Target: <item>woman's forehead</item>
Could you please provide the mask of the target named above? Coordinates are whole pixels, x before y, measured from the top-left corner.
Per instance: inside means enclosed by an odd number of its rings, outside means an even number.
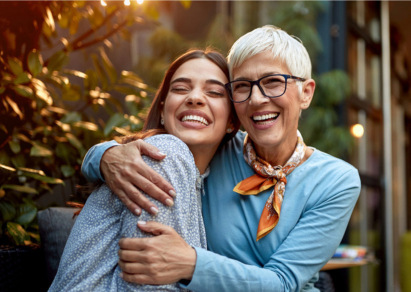
[[[201,80],[214,79],[219,80],[222,82],[227,82],[227,78],[223,71],[216,64],[209,60],[204,58],[195,58],[197,59],[192,59],[186,62],[179,67],[174,74],[171,80],[172,83],[174,79],[184,78],[194,80]]]

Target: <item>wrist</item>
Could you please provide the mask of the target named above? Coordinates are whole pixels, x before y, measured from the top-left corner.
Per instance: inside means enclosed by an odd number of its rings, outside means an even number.
[[[185,256],[186,259],[182,262],[186,263],[184,264],[184,268],[180,270],[183,272],[181,276],[181,282],[185,284],[187,282],[188,284],[191,280],[193,276],[195,269],[196,264],[197,256],[196,250],[192,247],[190,245],[190,248]]]

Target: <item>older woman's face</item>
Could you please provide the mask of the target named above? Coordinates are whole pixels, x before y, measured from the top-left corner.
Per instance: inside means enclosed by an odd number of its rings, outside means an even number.
[[[301,97],[295,80],[288,79],[286,92],[282,96],[275,98],[269,98],[264,96],[257,86],[252,87],[251,98],[242,103],[235,103],[235,108],[239,118],[243,126],[248,133],[255,145],[257,153],[270,162],[270,156],[283,152],[288,152],[294,150],[296,144],[298,123],[300,111],[308,107],[311,100],[315,85],[314,81],[310,80],[313,84],[312,93],[308,98],[303,85],[303,93]],[[233,70],[233,80],[243,79],[250,80],[256,80],[264,76],[272,74],[290,74],[289,70],[284,64],[273,58],[271,52],[263,52],[247,59],[242,65]]]

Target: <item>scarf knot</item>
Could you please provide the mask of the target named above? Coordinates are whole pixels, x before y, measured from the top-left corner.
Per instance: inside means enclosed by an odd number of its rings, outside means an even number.
[[[302,161],[305,154],[306,146],[299,131],[297,131],[297,144],[292,155],[284,166],[279,165],[274,167],[268,162],[257,156],[252,142],[247,135],[244,141],[243,155],[245,160],[252,168],[256,174],[253,175],[243,180],[237,184],[233,190],[234,191],[242,195],[256,195],[274,186],[273,191],[264,205],[257,231],[257,241],[268,234],[278,223],[280,216],[282,202],[284,197],[287,180],[286,176],[292,172]]]

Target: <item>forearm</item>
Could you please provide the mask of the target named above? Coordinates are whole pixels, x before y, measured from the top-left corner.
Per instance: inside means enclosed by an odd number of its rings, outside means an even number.
[[[285,291],[283,282],[274,271],[251,265],[247,265],[240,262],[214,253],[200,248],[196,248],[197,256],[196,267],[191,281],[186,288],[193,291]]]

